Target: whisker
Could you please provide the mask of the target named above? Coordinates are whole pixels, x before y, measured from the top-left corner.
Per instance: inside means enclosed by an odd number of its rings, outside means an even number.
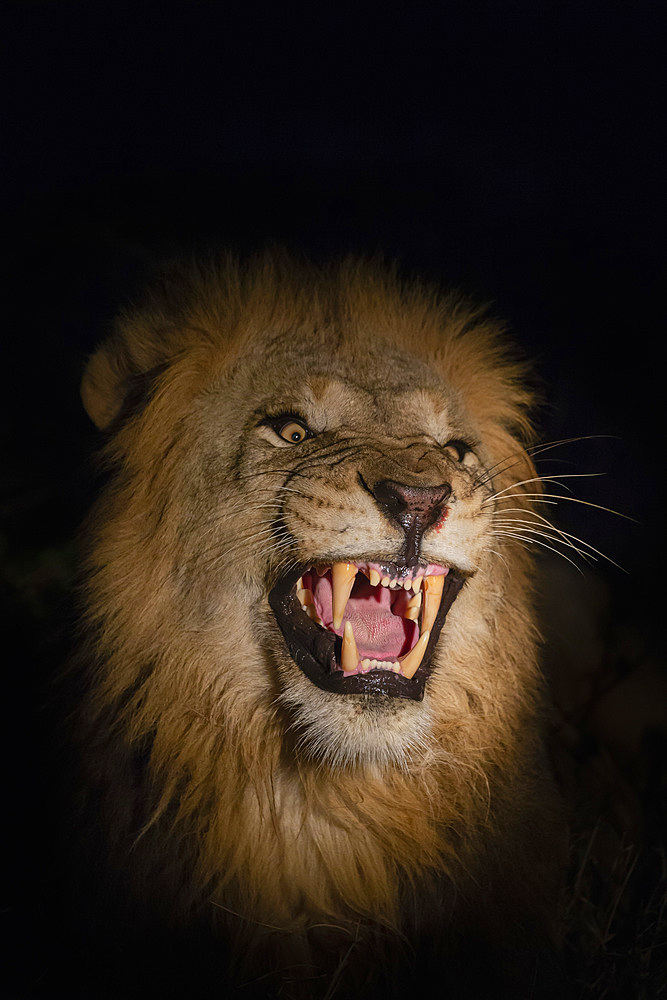
[[[502,522],[497,526],[502,530],[510,530],[515,531],[523,536],[527,540],[538,537],[549,539],[557,544],[559,543],[575,552],[583,559],[588,562],[596,561],[596,557],[590,552],[588,552],[574,544],[573,538],[562,537],[558,534],[554,534],[532,527],[526,527],[514,521]],[[597,553],[605,558],[601,553]],[[591,545],[587,547],[592,549]]]
[[[509,494],[501,498],[504,500],[510,499],[513,497],[523,499],[531,499],[533,503],[551,503],[559,501],[565,501],[573,503],[577,503],[607,512],[636,524],[640,522],[631,516],[602,505],[571,496],[565,496],[560,494],[528,493],[522,493],[516,494]],[[503,512],[503,508],[499,508],[499,512]]]
[[[546,544],[534,538],[527,538],[524,536],[503,530],[504,531],[491,533],[497,537],[506,537],[514,539],[525,546],[538,545],[551,551],[571,564],[579,573],[583,575],[581,567],[573,560],[560,550]]]
[[[490,497],[486,498],[482,504],[487,504],[492,501],[499,498],[509,490],[532,483],[552,483],[557,485],[570,492],[568,487],[559,480],[566,478],[594,478],[604,476],[606,473],[563,473],[557,477],[549,476],[538,476],[516,482],[502,490],[498,491]]]
[[[514,465],[519,464],[519,460],[526,454],[533,458],[557,447],[582,441],[609,438],[614,435],[600,434],[559,439],[549,442],[539,443],[525,449],[521,449],[507,456],[488,468],[483,470],[481,474],[474,482],[473,490],[490,481],[494,472],[499,469],[503,473],[510,470]],[[505,462],[510,462],[506,467],[501,469]],[[568,461],[566,458],[561,461]],[[511,462],[513,458],[517,460]]]

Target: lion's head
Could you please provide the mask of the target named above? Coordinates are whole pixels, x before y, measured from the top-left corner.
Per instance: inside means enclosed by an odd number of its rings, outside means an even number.
[[[183,714],[187,708],[244,727],[281,725],[301,750],[329,763],[404,762],[427,747],[451,708],[454,690],[469,683],[471,646],[477,662],[489,657],[490,626],[515,631],[516,594],[522,563],[495,532],[492,495],[533,475],[521,441],[527,430],[522,372],[501,348],[498,328],[457,298],[438,299],[427,287],[401,283],[390,270],[353,261],[325,270],[297,268],[279,256],[266,256],[245,270],[230,260],[192,272],[158,291],[142,310],[122,320],[116,335],[90,360],[82,388],[85,405],[97,425],[110,432],[108,450],[117,473],[96,527],[92,608],[114,655],[124,656],[125,668],[105,681],[107,696],[137,682],[128,664],[151,666],[152,690],[169,688],[169,712]],[[135,724],[154,730],[157,707],[143,685]],[[514,508],[524,503],[520,485],[512,490]]]

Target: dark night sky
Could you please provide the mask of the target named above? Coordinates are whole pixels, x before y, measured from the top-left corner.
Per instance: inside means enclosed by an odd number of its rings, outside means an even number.
[[[225,246],[248,250],[273,240],[317,254],[377,250],[493,303],[525,350],[536,359],[546,401],[540,419],[545,438],[615,434],[566,451],[573,469],[607,474],[577,487],[578,495],[639,517],[639,526],[572,505],[565,524],[629,568],[634,589],[660,573],[662,534],[658,457],[662,447],[662,376],[654,344],[665,337],[660,271],[664,271],[664,4],[641,2],[448,2],[405,5],[310,5],[304,23],[284,5],[245,5],[242,16],[227,3],[22,2],[3,5],[4,139],[0,198],[11,257],[5,299],[11,319],[3,341],[8,469],[9,548],[66,535],[81,515],[78,467],[94,440],[78,403],[78,383],[83,357],[104,334],[118,305],[139,285],[154,258],[183,248]],[[25,532],[25,516],[32,506],[40,525]],[[613,586],[629,584],[612,569]]]

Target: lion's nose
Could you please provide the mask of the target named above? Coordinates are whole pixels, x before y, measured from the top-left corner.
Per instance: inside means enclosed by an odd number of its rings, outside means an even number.
[[[451,495],[452,489],[450,484],[446,483],[435,486],[414,486],[387,479],[376,482],[370,491],[383,512],[403,529],[405,536],[403,554],[408,563],[418,558],[424,531],[438,519],[443,505]]]
[[[451,485],[446,483],[435,486],[413,486],[397,482],[393,480],[382,480],[374,484],[372,491],[374,496],[380,505],[394,518],[402,522],[406,514],[410,519],[417,518],[423,522],[423,527],[427,527],[436,520],[441,506],[451,495]]]

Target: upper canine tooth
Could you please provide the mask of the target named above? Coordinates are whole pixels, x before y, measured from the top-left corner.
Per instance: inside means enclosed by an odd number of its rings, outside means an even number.
[[[369,572],[369,579],[371,586],[376,587],[380,583],[381,579],[379,572],[372,568]]]
[[[345,624],[342,645],[341,662],[344,673],[350,673],[356,671],[358,666],[358,653],[352,626],[349,620]]]
[[[437,576],[426,576],[423,583],[424,591],[424,604],[422,618],[422,631],[430,631],[435,621],[440,605],[444,584],[445,577],[442,575]]]
[[[333,597],[333,621],[334,629],[338,629],[342,622],[346,607],[357,572],[355,564],[339,562],[332,565]]]
[[[401,659],[399,660],[401,672],[410,679],[414,676],[422,661],[431,633],[427,630],[422,632],[421,636],[412,650]]]

